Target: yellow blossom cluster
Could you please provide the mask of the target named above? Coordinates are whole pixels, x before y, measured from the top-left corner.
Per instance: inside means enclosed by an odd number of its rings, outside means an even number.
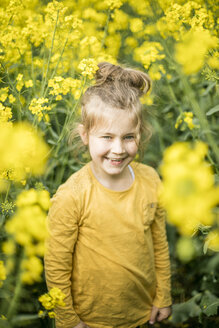
[[[1,174],[3,171],[8,172],[11,170],[13,171],[13,179],[16,181],[20,181],[25,179],[28,174],[38,175],[44,172],[47,156],[49,149],[41,137],[36,130],[31,127],[27,122],[23,122],[21,123],[16,123],[12,126],[2,125],[0,131],[0,151],[1,155],[0,160],[0,170]]]
[[[84,59],[79,63],[78,68],[81,72],[82,75],[91,79],[95,76],[94,75],[98,69],[97,62],[92,58],[88,58],[90,59]]]
[[[152,63],[153,63],[164,58],[165,56],[163,52],[162,54],[163,49],[162,45],[158,42],[151,42],[145,41],[139,47],[134,50],[134,59],[141,62],[145,68],[146,69],[148,69]]]
[[[13,240],[24,248],[25,257],[22,262],[22,281],[25,283],[30,284],[42,280],[41,276],[43,268],[42,263],[38,256],[42,257],[44,254],[44,245],[47,234],[46,223],[46,214],[50,204],[50,198],[49,193],[45,190],[41,190],[29,189],[31,190],[26,190],[19,194],[16,201],[17,209],[14,215],[5,225],[5,229],[8,234],[13,237]],[[6,254],[10,255],[14,247],[13,242],[11,240],[4,242],[3,249]]]
[[[79,99],[80,95],[81,81],[77,79],[74,79],[70,77],[65,79],[63,77],[59,76],[55,76],[54,78],[49,80],[48,85],[51,89],[49,93],[56,96],[56,100],[60,100],[62,99],[62,95],[65,95],[71,92],[73,94],[75,99]]]
[[[19,73],[17,77],[16,76],[17,85],[16,83],[16,88],[18,91],[22,91],[21,90],[24,85],[23,76],[23,74]]]
[[[0,261],[0,288],[2,286],[3,282],[6,278],[6,271],[3,261]]]
[[[22,282],[29,285],[42,281],[42,277],[43,267],[42,260],[36,256],[30,256],[30,257],[23,259],[21,263],[21,267],[22,271],[21,278]]]
[[[183,112],[182,115],[181,113],[177,119],[175,126],[176,130],[183,122],[185,122],[189,129],[192,130],[197,127],[199,126],[197,124],[196,126],[193,122],[193,116],[194,116],[192,112]]]
[[[36,98],[32,99],[30,104],[29,106],[29,110],[37,117],[38,121],[41,121],[43,117],[46,120],[48,120],[48,116],[46,113],[46,112],[51,110],[51,106],[47,106],[49,99],[47,98],[43,98],[44,97],[40,98]]]
[[[0,203],[0,211],[1,211],[4,216],[5,214],[5,216],[10,214],[14,212],[14,210],[15,204],[13,202],[9,202],[7,199],[5,202]]]
[[[65,306],[65,302],[64,301],[65,295],[59,288],[55,287],[52,287],[49,292],[40,296],[39,299],[39,300],[44,308],[47,310],[52,310],[57,306],[61,306],[61,307]],[[49,315],[51,314],[49,313],[48,313]],[[54,315],[54,312],[53,313]]]
[[[105,0],[107,5],[108,7],[109,5],[110,10],[112,10],[117,9],[121,7],[123,3],[121,0]]]
[[[168,213],[168,221],[176,226],[181,234],[186,235],[191,235],[198,229],[200,225],[211,226],[214,222],[214,217],[212,209],[219,201],[219,187],[214,187],[214,176],[210,166],[204,159],[207,153],[207,145],[200,141],[191,146],[188,142],[178,142],[167,148],[164,154],[163,161],[161,168],[161,172],[163,176],[163,186],[160,192],[160,197]]]
[[[217,37],[213,36],[208,30],[196,30],[194,31],[192,30],[186,33],[185,33],[183,38],[181,42],[176,45],[176,59],[182,66],[185,74],[192,74],[197,72],[201,69],[205,62],[208,58],[208,51],[213,48],[217,46]],[[209,57],[211,58],[211,62],[213,57]]]
[[[1,88],[0,91],[0,101],[3,102],[8,98],[8,95],[9,87],[4,87],[6,88]]]
[[[200,30],[205,28],[208,29],[213,29],[214,25],[214,19],[211,11],[208,11],[204,4],[197,3],[197,1],[187,1],[183,4],[178,3],[174,1],[171,1],[164,10],[164,16],[160,18],[157,23],[157,28],[162,36],[165,38],[168,36],[173,36],[176,40],[180,40],[182,36],[186,33],[189,26],[192,30],[194,29],[198,29]]]
[[[219,230],[218,228],[216,229],[212,229],[214,230],[210,231],[206,239],[205,247],[212,250],[216,252],[219,252]]]
[[[46,237],[47,233],[45,222],[46,215],[46,211],[48,210],[50,203],[49,193],[45,190],[39,191],[34,190],[36,189],[29,189],[31,190],[24,191],[20,194],[17,199],[16,204],[18,208],[11,220],[8,220],[5,227],[7,232],[11,235],[13,235],[16,242],[24,247],[26,254],[31,255],[38,255],[42,256],[44,253],[44,241]]]
[[[0,124],[3,123],[8,122],[12,117],[12,112],[10,107],[4,106],[0,101]]]

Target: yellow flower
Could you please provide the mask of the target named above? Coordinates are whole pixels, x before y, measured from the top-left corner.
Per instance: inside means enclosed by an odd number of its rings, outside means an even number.
[[[215,229],[210,232],[209,233],[206,239],[206,242],[207,248],[212,250],[216,252],[219,252],[219,229]]]
[[[9,101],[11,104],[15,102],[16,100],[16,99],[12,94],[10,95],[9,96]]]
[[[3,102],[7,99],[8,95],[8,92],[9,88],[7,87],[3,88],[1,88],[0,91],[0,101]]]
[[[42,304],[43,307],[47,310],[51,310],[55,308],[57,306],[61,306],[61,307],[65,306],[64,300],[65,296],[65,295],[59,288],[55,287],[52,287],[49,292],[40,296],[39,299],[39,300]]]
[[[5,107],[1,102],[0,105],[0,123],[7,122],[8,122],[11,117],[12,119],[12,113],[11,108],[7,107]]]
[[[207,152],[207,145],[201,142],[196,142],[192,147],[189,143],[183,142],[178,142],[167,148],[164,154],[163,161],[161,168],[161,172],[163,176],[163,185],[160,191],[160,198],[166,208],[168,215],[168,221],[176,226],[179,230],[181,234],[187,235],[191,235],[198,229],[200,225],[210,226],[213,224],[214,220],[212,209],[219,201],[219,188],[214,186],[214,175],[209,165],[203,160]]]
[[[193,113],[191,112],[185,112],[181,113],[177,119],[175,126],[176,130],[184,121],[190,130],[191,130],[195,128],[198,128],[199,126],[200,125],[195,125],[193,122]],[[184,129],[184,126],[183,127]]]
[[[41,260],[35,256],[32,256],[32,257],[24,259],[22,262],[21,267],[23,271],[22,272],[21,278],[23,283],[29,284],[33,284],[33,283],[42,281],[42,279],[41,275],[43,270],[43,266]]]
[[[3,261],[0,261],[0,288],[2,286],[3,282],[6,278],[6,271]]]
[[[41,310],[38,312],[38,316],[41,318],[43,318],[45,316],[45,312]]]
[[[51,107],[46,105],[47,104],[49,100],[46,98],[33,98],[29,106],[29,110],[34,114],[35,114],[40,122],[43,117],[44,113],[51,110]]]
[[[0,160],[0,172],[4,170],[14,170],[15,173],[14,178],[18,181],[22,180],[29,174],[37,175],[43,173],[45,166],[49,149],[40,136],[29,124],[24,122],[20,123],[17,123],[10,127],[3,125],[0,130],[0,151],[1,155]],[[29,166],[29,172],[25,170]]]
[[[163,59],[166,56],[160,52],[164,51],[163,50],[163,48],[161,44],[157,42],[151,42],[145,41],[142,45],[134,50],[134,59],[137,61],[141,62],[145,68],[146,69],[148,69],[152,63],[156,62],[155,61]]]
[[[25,82],[25,87],[28,88],[33,87],[33,81],[31,80],[29,80]]]
[[[55,316],[56,316],[54,311],[49,311],[48,314],[50,318],[55,318]]]
[[[18,91],[22,91],[21,90],[24,85],[23,78],[23,74],[21,74],[19,73],[16,79],[17,81],[16,88]]]
[[[142,30],[143,30],[143,21],[141,19],[137,18],[133,18],[132,20],[131,18],[130,25],[130,30],[134,33],[136,33]]]
[[[185,74],[192,74],[197,72],[201,69],[204,64],[208,50],[217,46],[217,38],[211,35],[208,30],[196,30],[194,31],[190,31],[186,33],[184,37],[182,42],[178,43],[176,46],[176,59],[182,66]]]
[[[105,1],[107,5],[110,9],[111,10],[117,9],[121,7],[123,3],[123,1],[119,0],[105,0]]]
[[[92,79],[94,75],[98,69],[98,68],[97,64],[95,60],[91,58],[87,59],[84,59],[79,63],[78,68],[81,71],[83,76],[88,76],[89,79]]]
[[[15,242],[11,239],[6,241],[2,244],[2,249],[4,254],[8,255],[12,255],[14,254],[16,249],[15,244]]]

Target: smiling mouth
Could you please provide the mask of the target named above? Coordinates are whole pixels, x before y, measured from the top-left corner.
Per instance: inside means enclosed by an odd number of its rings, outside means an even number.
[[[104,157],[111,162],[113,164],[120,164],[127,158],[117,158],[119,159],[115,158],[112,158]]]

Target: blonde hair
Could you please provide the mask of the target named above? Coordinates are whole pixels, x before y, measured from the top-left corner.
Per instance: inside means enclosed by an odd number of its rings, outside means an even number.
[[[130,114],[132,114],[139,129],[140,138],[139,147],[140,152],[143,151],[143,146],[147,143],[151,136],[151,129],[147,122],[144,121],[143,116],[142,107],[139,99],[142,95],[147,93],[151,86],[151,81],[149,77],[146,73],[130,68],[124,68],[118,65],[114,65],[107,62],[103,62],[98,64],[99,69],[97,70],[95,78],[97,83],[87,89],[81,99],[81,109],[82,109],[80,122],[77,122],[70,133],[69,138],[69,142],[72,142],[75,138],[79,137],[78,127],[79,123],[83,125],[86,132],[89,133],[93,127],[94,128],[97,123],[102,122],[102,118],[107,111],[112,110],[126,110]],[[93,102],[95,102],[96,106],[88,106]],[[102,106],[103,103],[107,106]]]

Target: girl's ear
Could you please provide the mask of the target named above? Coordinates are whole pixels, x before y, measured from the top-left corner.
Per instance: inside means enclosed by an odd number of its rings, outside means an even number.
[[[85,144],[83,145],[88,145],[88,133],[86,132],[83,124],[79,124],[78,129],[78,131],[83,143]]]

